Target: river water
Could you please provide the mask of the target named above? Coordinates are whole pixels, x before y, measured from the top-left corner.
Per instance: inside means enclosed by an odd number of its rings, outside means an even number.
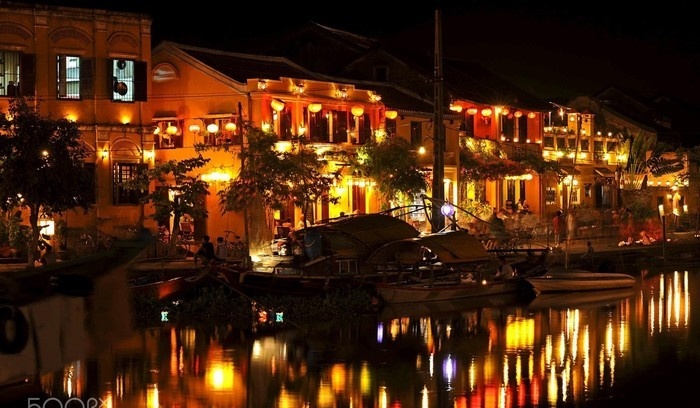
[[[101,334],[105,347],[93,347],[89,354],[40,377],[41,387],[50,395],[74,398],[72,405],[45,403],[45,407],[86,406],[93,400],[106,407],[172,407],[331,408],[536,407],[609,407],[633,404],[640,406],[677,406],[698,392],[691,373],[700,369],[700,274],[687,266],[640,272],[633,290],[542,296],[527,304],[496,299],[390,310],[349,323],[312,333],[297,329],[250,335],[248,331],[226,325],[204,330],[163,324],[156,327],[124,333],[110,322],[87,322],[86,330],[113,331],[120,341],[110,342]],[[64,335],[62,342],[70,345],[71,340]]]

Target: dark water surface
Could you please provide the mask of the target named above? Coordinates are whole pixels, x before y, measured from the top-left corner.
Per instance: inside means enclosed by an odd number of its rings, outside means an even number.
[[[41,387],[50,395],[76,398],[75,405],[45,404],[44,407],[87,406],[91,397],[109,407],[174,407],[331,408],[540,407],[689,406],[698,389],[694,374],[700,371],[700,279],[697,269],[666,267],[662,270],[635,272],[639,279],[632,290],[540,296],[529,304],[508,303],[508,298],[383,310],[381,314],[319,331],[288,330],[252,336],[248,331],[226,325],[204,329],[164,325],[123,333],[120,310],[104,307],[101,316],[86,322],[85,331],[99,330],[102,335],[89,334],[89,341],[72,338],[67,327],[59,328],[60,344],[54,351],[72,363],[57,365],[55,373],[41,376]],[[27,363],[22,356],[0,356],[0,374],[10,375],[7,366]],[[77,315],[81,307],[71,303],[60,307],[74,307]],[[58,364],[58,356],[44,358]],[[81,345],[90,351],[81,356]]]

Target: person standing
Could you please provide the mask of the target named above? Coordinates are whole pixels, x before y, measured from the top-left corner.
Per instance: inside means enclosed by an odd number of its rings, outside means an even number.
[[[311,225],[312,224],[308,221],[306,219],[304,214],[302,214],[297,225],[297,230],[299,230],[310,227]]]
[[[563,213],[561,210],[557,210],[552,220],[552,229],[554,237],[554,247],[558,247],[561,242],[561,237],[562,221]]]

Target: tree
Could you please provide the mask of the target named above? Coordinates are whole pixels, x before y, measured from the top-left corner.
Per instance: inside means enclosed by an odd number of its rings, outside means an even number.
[[[279,140],[276,134],[245,124],[243,130],[246,135],[247,143],[238,154],[241,164],[240,172],[224,189],[218,193],[220,208],[224,211],[244,212],[244,220],[247,224],[245,231],[249,231],[248,225],[268,225],[254,237],[245,236],[250,246],[261,247],[271,238],[271,220],[270,215],[273,209],[283,207],[291,200],[303,209],[326,193],[333,181],[333,177],[322,173],[326,162],[319,159],[314,150],[307,147],[304,138],[296,138],[289,142],[296,146],[290,152],[279,152],[274,148]]]
[[[668,144],[657,141],[656,135],[640,132],[633,136],[629,130],[625,127],[619,137],[623,142],[620,147],[620,153],[627,153],[627,162],[622,172],[623,182],[621,188],[624,190],[638,190],[646,187],[646,183],[649,172],[656,177],[680,171],[684,168],[682,159],[673,153],[671,148]]]
[[[29,210],[29,223],[31,227],[31,234],[28,244],[28,264],[34,265],[34,252],[41,232],[38,223],[39,217],[60,214],[66,210],[81,207],[87,212],[90,206],[88,193],[92,187],[92,174],[86,171],[84,161],[91,153],[81,140],[80,133],[77,124],[66,119],[54,119],[39,113],[38,104],[31,106],[24,97],[11,100],[8,112],[0,114],[0,197],[3,197],[2,208],[6,212],[18,208]]]
[[[292,150],[283,154],[282,164],[288,168],[287,175],[293,181],[289,193],[296,206],[301,208],[303,214],[307,214],[312,205],[322,199],[332,203],[337,203],[339,198],[330,194],[330,189],[334,182],[341,178],[339,173],[327,173],[328,161],[317,153],[316,149],[309,146],[305,137],[301,136],[292,140]]]
[[[156,220],[164,221],[173,216],[175,220],[171,234],[169,254],[175,254],[180,229],[179,220],[181,215],[188,214],[195,218],[206,218],[208,214],[203,197],[210,194],[208,190],[208,183],[200,179],[198,174],[191,174],[196,169],[202,168],[211,159],[203,158],[201,154],[197,157],[181,160],[172,160],[165,162],[156,162],[152,168],[145,170],[132,179],[121,184],[127,189],[145,192],[141,199],[141,203],[151,203],[155,211],[151,217]],[[155,187],[154,191],[149,191],[149,185],[155,181]]]
[[[420,164],[416,153],[410,143],[405,139],[392,135],[388,135],[384,138],[379,140],[373,139],[358,149],[357,156],[351,163],[353,171],[377,181],[376,189],[384,201],[384,206],[388,208],[390,201],[397,201],[407,204],[413,201],[413,197],[426,191],[427,187],[427,177]]]

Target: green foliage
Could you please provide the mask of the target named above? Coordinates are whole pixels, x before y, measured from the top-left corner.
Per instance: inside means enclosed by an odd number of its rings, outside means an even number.
[[[318,156],[315,150],[309,147],[303,136],[291,139],[292,151],[281,153],[274,148],[279,139],[276,134],[246,125],[244,129],[247,136],[247,146],[238,154],[241,161],[241,170],[238,176],[223,190],[218,193],[220,206],[223,211],[240,211],[257,203],[261,203],[268,208],[281,208],[290,200],[304,210],[319,198],[324,198],[336,203],[338,198],[327,195],[330,187],[338,176],[325,174],[327,162]]]
[[[329,162],[324,158],[319,156],[314,148],[309,147],[304,137],[299,137],[292,140],[292,150],[283,154],[283,159],[282,163],[287,167],[286,175],[288,179],[293,180],[290,187],[290,194],[296,206],[301,208],[303,213],[307,213],[313,203],[321,199],[325,199],[332,203],[338,203],[339,197],[330,196],[329,192],[331,187],[340,177],[338,173],[330,174],[325,174]]]
[[[31,106],[25,98],[16,98],[11,100],[8,112],[0,112],[0,164],[0,193],[2,210],[8,211],[18,208],[29,209],[29,224],[32,228],[32,238],[36,244],[39,233],[37,225],[40,214],[59,214],[66,210],[81,207],[87,212],[90,205],[88,193],[93,175],[85,170],[84,160],[90,156],[90,152],[82,141],[78,125],[66,119],[56,119],[40,114],[37,104]],[[33,251],[30,251],[29,263],[33,265]]]
[[[377,181],[376,189],[387,203],[392,200],[403,201],[401,197],[411,197],[424,192],[427,188],[427,177],[420,165],[418,157],[410,143],[406,140],[389,134],[383,141],[372,140],[359,148],[357,157],[351,161],[352,170],[356,173]]]
[[[621,152],[628,154],[627,164],[623,170],[623,177],[627,180],[623,185],[623,189],[639,189],[645,186],[646,177],[650,173],[658,177],[663,175],[677,172],[683,170],[684,165],[681,157],[668,157],[668,153],[672,153],[672,149],[670,145],[657,141],[656,135],[640,132],[634,136],[626,127],[619,136],[624,142],[620,145]]]
[[[154,210],[152,217],[157,220],[167,220],[173,213],[178,219],[181,214],[188,214],[195,218],[205,218],[209,215],[202,197],[209,195],[208,183],[200,179],[194,170],[201,168],[211,160],[200,156],[182,160],[172,160],[165,162],[156,162],[152,168],[145,169],[134,178],[122,183],[123,188],[145,192],[141,199],[141,203],[152,203]],[[177,236],[179,232],[179,224],[175,222],[171,236]],[[175,253],[176,240],[171,240],[171,253]],[[149,185],[155,181],[156,187],[153,191],[149,191]],[[171,201],[171,192],[176,197]]]

